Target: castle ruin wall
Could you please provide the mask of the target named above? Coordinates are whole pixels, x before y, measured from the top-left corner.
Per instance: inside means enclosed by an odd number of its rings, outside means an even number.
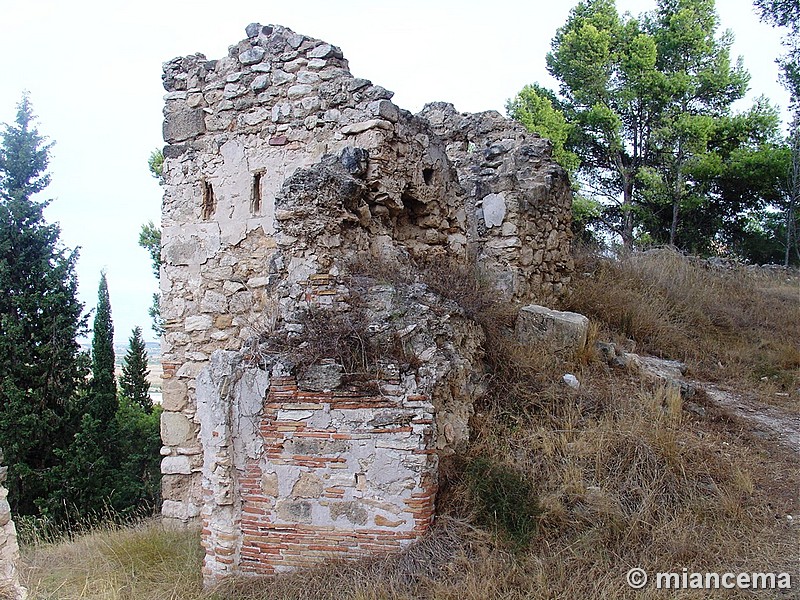
[[[163,517],[177,522],[202,521],[207,582],[234,573],[273,573],[336,554],[354,555],[399,549],[423,533],[433,520],[439,457],[456,451],[469,439],[468,420],[482,392],[481,331],[455,304],[431,292],[424,284],[358,277],[352,261],[406,265],[435,257],[476,265],[503,300],[519,303],[558,295],[570,277],[569,241],[571,197],[566,174],[550,159],[550,143],[494,112],[466,115],[443,103],[430,104],[416,117],[391,103],[392,92],[352,75],[339,48],[279,26],[249,25],[247,36],[218,61],[198,54],[165,62],[164,180],[161,307],[165,325],[162,433]],[[308,353],[315,319],[365,329],[357,340],[370,355],[367,381],[353,382],[346,357],[317,357],[305,363],[295,355]]]

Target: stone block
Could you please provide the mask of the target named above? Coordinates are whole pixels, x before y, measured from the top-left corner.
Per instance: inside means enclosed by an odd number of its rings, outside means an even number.
[[[484,221],[487,228],[501,226],[505,217],[507,210],[505,198],[502,194],[492,193],[484,197],[482,203],[482,209]]]
[[[274,472],[263,474],[261,480],[261,491],[265,496],[276,497],[279,492],[278,474]]]
[[[258,46],[254,46],[243,52],[239,54],[239,61],[244,65],[251,65],[260,62],[263,58],[266,51],[262,48]]]
[[[333,522],[343,517],[350,523],[354,525],[366,525],[369,515],[366,509],[359,503],[355,501],[331,503],[330,507],[330,515]]]
[[[515,326],[515,334],[517,341],[523,344],[537,344],[544,343],[549,346],[555,351],[576,351],[586,345],[589,323],[588,317],[577,313],[553,310],[539,305],[529,305],[522,308],[518,314]]]
[[[311,85],[305,84],[297,84],[288,88],[287,94],[290,99],[296,99],[305,96],[309,95],[313,89]]]
[[[287,44],[292,48],[296,50],[300,47],[305,40],[305,36],[298,34],[293,34],[287,37]]]
[[[327,363],[315,364],[308,367],[303,374],[302,378],[298,381],[298,385],[303,389],[313,391],[325,391],[335,389],[341,385],[343,373],[343,367],[337,363]]]
[[[191,139],[205,132],[205,113],[202,109],[194,108],[185,107],[170,111],[167,115],[163,125],[163,136],[165,141],[169,144],[174,144]]]
[[[403,524],[403,521],[399,520],[396,521],[388,519],[379,514],[375,516],[374,521],[376,526],[383,527],[395,528]]]
[[[170,500],[165,500],[162,504],[162,516],[168,519],[175,519],[181,521],[185,521],[194,516],[193,513],[196,514],[196,510],[192,511],[186,502]]]
[[[296,76],[298,84],[315,84],[321,79],[317,73],[306,71],[299,71]]]
[[[279,69],[273,70],[272,80],[275,85],[281,85],[285,83],[289,82],[295,79],[295,74],[289,73]]]
[[[307,54],[308,58],[313,59],[326,59],[332,57],[342,58],[341,51],[336,47],[326,43],[324,43],[311,50]]]
[[[214,325],[217,329],[224,330],[232,326],[233,320],[233,315],[217,315],[214,320]]]
[[[255,91],[260,91],[265,89],[269,87],[270,81],[269,75],[263,74],[256,77],[251,84],[251,88]]]
[[[172,474],[170,475],[163,475],[161,481],[162,496],[165,498],[178,498],[185,497],[191,488],[191,478],[184,475],[176,474]]]
[[[161,473],[164,475],[180,474],[185,475],[189,475],[192,471],[188,456],[167,456],[162,460],[161,467]]]
[[[211,315],[197,315],[195,316],[190,316],[185,319],[184,325],[185,331],[204,331],[210,329],[213,323]]]
[[[385,99],[371,102],[367,107],[367,109],[372,116],[385,119],[391,122],[397,122],[399,118],[399,108],[390,101]]]
[[[161,437],[164,444],[170,446],[184,446],[194,438],[194,426],[184,414],[176,412],[164,412],[161,416]]]
[[[292,488],[291,496],[294,498],[317,498],[321,496],[323,492],[323,484],[320,478],[311,473],[301,473],[299,478]]]
[[[230,301],[230,312],[237,314],[249,311],[253,305],[253,296],[248,290],[234,294]]]
[[[308,524],[312,522],[312,503],[308,501],[285,500],[277,504],[277,515],[280,520],[287,522],[303,523]]]
[[[223,294],[219,292],[211,290],[206,292],[201,303],[201,311],[215,313],[224,313],[227,309],[227,297]]]
[[[372,119],[357,123],[356,123],[342,127],[341,133],[345,135],[356,135],[368,131],[368,130],[377,128],[391,131],[393,127],[392,123],[388,121],[380,119]]]

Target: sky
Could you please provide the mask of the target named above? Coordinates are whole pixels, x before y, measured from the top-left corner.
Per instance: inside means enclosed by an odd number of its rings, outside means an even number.
[[[88,311],[95,307],[100,272],[106,270],[117,344],[126,343],[133,327],[141,326],[146,340],[156,341],[147,311],[157,286],[147,253],[137,245],[139,228],[148,221],[160,222],[161,189],[146,167],[149,154],[163,144],[161,133],[164,89],[161,84],[162,63],[174,57],[202,52],[209,60],[226,56],[228,47],[244,38],[247,23],[278,24],[341,47],[354,76],[366,78],[395,92],[394,103],[415,113],[430,101],[449,101],[460,111],[504,110],[505,102],[529,82],[558,87],[546,72],[545,57],[556,29],[564,23],[574,2],[570,0],[402,0],[394,2],[375,0],[240,0],[210,2],[205,0],[100,0],[0,0],[0,123],[12,122],[23,91],[29,91],[41,133],[56,142],[50,159],[51,185],[38,197],[53,200],[45,213],[47,221],[60,223],[62,241],[68,248],[81,247],[78,265],[79,295]],[[779,32],[759,22],[750,0],[716,0],[722,29],[731,29],[735,36],[733,56],[741,56],[752,77],[749,98],[737,108],[743,110],[758,96],[764,94],[785,111],[788,96],[777,82],[778,69],[773,60],[781,53]],[[655,1],[617,0],[618,9],[636,14],[654,7]]]

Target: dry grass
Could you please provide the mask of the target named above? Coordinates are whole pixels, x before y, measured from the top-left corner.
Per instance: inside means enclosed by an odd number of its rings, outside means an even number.
[[[800,483],[792,456],[776,454],[770,445],[756,445],[723,422],[693,422],[683,410],[680,396],[662,388],[649,388],[623,372],[612,372],[586,354],[570,357],[531,357],[529,372],[518,381],[530,381],[528,410],[518,404],[514,413],[508,405],[497,401],[474,420],[475,439],[470,454],[487,457],[528,474],[535,482],[541,512],[537,537],[525,553],[515,555],[507,571],[486,574],[496,586],[509,578],[508,597],[543,598],[603,598],[650,597],[647,592],[634,593],[624,587],[623,578],[628,569],[637,565],[651,572],[687,568],[691,571],[796,571],[797,537],[785,517],[798,509],[796,492]],[[459,514],[472,503],[465,483],[456,480],[445,496],[445,506]],[[582,384],[580,391],[569,390],[558,381],[564,372],[576,373]],[[515,395],[516,403],[525,402],[525,386],[519,383]],[[511,359],[520,371],[525,362],[518,356]],[[680,597],[718,597],[707,593]],[[494,587],[483,590],[492,597]]]
[[[583,383],[580,391],[570,391],[556,381],[537,383],[538,393],[562,398],[551,410],[531,409],[511,417],[493,407],[475,419],[475,441],[468,458],[480,455],[529,475],[540,508],[537,531],[526,550],[509,543],[491,527],[479,529],[470,524],[476,503],[468,482],[453,471],[439,506],[444,513],[433,533],[403,556],[331,564],[270,580],[237,580],[213,592],[201,593],[197,532],[167,531],[152,522],[135,529],[95,532],[70,543],[26,549],[26,581],[33,591],[32,598],[252,600],[357,598],[363,600],[393,599],[482,600],[488,598],[585,598],[589,599],[664,598],[664,592],[628,590],[623,575],[635,565],[653,572],[687,568],[691,571],[793,571],[796,565],[797,542],[784,514],[797,509],[793,494],[800,482],[791,460],[777,461],[773,455],[726,430],[692,422],[680,408],[679,398],[661,389],[646,389],[633,379],[611,377],[599,363],[562,362],[559,366],[577,373]],[[687,593],[682,598],[738,597],[727,591]]]
[[[757,393],[766,402],[797,407],[800,364],[800,272],[736,269],[714,269],[669,250],[659,250],[612,260],[588,255],[578,256],[574,286],[564,308],[585,314],[598,323],[606,336],[620,341],[633,340],[638,351],[687,362],[696,378],[734,384],[741,389]]]
[[[202,556],[198,531],[181,531],[166,529],[158,521],[150,520],[135,526],[106,526],[68,541],[57,543],[41,543],[23,547],[23,581],[33,600],[137,600],[144,598],[158,600],[192,600],[201,597],[200,571]]]
[[[541,348],[520,346],[502,337],[508,324],[503,311],[486,304],[481,319],[489,333],[486,351],[492,371],[487,399],[472,421],[472,446],[459,461],[443,461],[438,525],[429,536],[402,556],[330,564],[269,580],[233,580],[214,592],[200,593],[198,534],[166,531],[151,523],[135,529],[98,532],[64,545],[27,548],[25,576],[34,598],[172,598],[215,600],[335,599],[398,600],[572,599],[743,598],[752,596],[735,590],[685,590],[678,596],[651,588],[636,592],[625,585],[625,573],[635,565],[648,571],[791,572],[797,586],[798,535],[785,515],[798,513],[800,478],[795,459],[763,441],[745,437],[724,414],[698,420],[682,409],[681,399],[671,391],[645,386],[633,373],[610,369],[596,357],[590,345],[573,355],[556,356]],[[688,360],[696,372],[757,387],[796,385],[797,358],[786,345],[800,338],[793,283],[770,276],[708,272],[667,254],[628,263],[586,262],[569,307],[589,313],[595,321],[592,337],[634,338],[639,349]],[[477,460],[492,467],[479,472],[511,473],[509,498],[522,498],[536,509],[527,545],[512,542],[502,519],[485,519],[485,486],[474,486],[468,466]],[[476,289],[468,285],[452,292],[474,306],[484,305]],[[777,365],[779,377],[760,382],[759,364]],[[566,387],[560,379],[568,371],[582,381],[579,391]],[[792,597],[766,591],[756,597]]]

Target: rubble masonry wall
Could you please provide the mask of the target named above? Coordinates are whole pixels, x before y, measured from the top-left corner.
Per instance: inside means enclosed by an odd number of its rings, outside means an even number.
[[[354,256],[404,263],[433,255],[476,264],[504,300],[522,302],[558,295],[570,277],[570,188],[564,171],[550,159],[550,143],[495,112],[460,114],[450,104],[434,103],[415,116],[391,103],[392,93],[367,80],[353,77],[339,48],[281,27],[253,24],[225,58],[210,61],[200,54],[173,59],[164,65],[165,96],[161,308],[165,323],[162,433],[163,517],[178,522],[203,521],[207,580],[238,572],[270,573],[338,552],[353,554],[397,548],[418,536],[430,523],[434,512],[438,454],[455,451],[468,437],[468,420],[480,389],[482,332],[452,307],[423,288],[400,289],[376,280],[356,294],[349,267]],[[258,358],[269,334],[303,337],[309,311],[321,310],[350,315],[365,297],[370,334],[400,341],[417,357],[411,366],[387,359],[366,390],[335,379],[325,387],[302,385],[303,374],[289,363]]]

